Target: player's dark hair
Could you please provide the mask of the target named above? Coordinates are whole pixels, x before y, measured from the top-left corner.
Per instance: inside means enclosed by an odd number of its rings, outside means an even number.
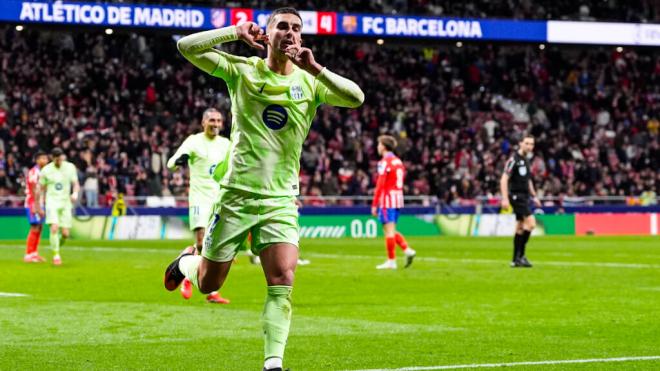
[[[43,156],[47,156],[47,153],[41,150],[39,150],[34,154],[33,159],[36,161],[39,157]]]
[[[535,139],[533,135],[530,133],[524,132],[520,135],[518,143],[519,142],[521,142],[528,138]]]
[[[276,15],[281,14],[292,14],[297,16],[301,21],[302,23],[302,18],[298,11],[294,8],[290,7],[283,7],[274,10],[269,17],[267,21],[267,28],[273,20]]]
[[[63,153],[64,153],[62,149],[58,147],[56,147],[52,149],[51,154],[53,157],[57,157],[63,155]]]
[[[203,121],[206,120],[206,119],[210,113],[220,113],[222,116],[222,113],[218,110],[215,108],[212,107],[207,109],[203,112],[202,119]]]
[[[389,151],[393,151],[397,148],[397,143],[396,139],[392,136],[388,135],[382,135],[378,137],[378,142],[382,144]]]

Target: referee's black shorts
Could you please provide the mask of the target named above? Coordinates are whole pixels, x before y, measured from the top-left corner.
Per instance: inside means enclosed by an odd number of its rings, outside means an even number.
[[[511,205],[515,214],[517,221],[521,221],[528,217],[531,213],[529,206],[529,194],[510,194],[509,199]]]

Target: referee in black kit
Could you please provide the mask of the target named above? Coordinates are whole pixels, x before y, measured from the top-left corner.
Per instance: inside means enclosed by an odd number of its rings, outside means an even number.
[[[532,265],[527,259],[525,255],[525,248],[532,232],[536,225],[535,217],[531,212],[529,206],[530,196],[537,207],[541,206],[540,202],[537,198],[530,172],[530,164],[528,158],[532,155],[534,147],[534,138],[530,135],[526,134],[521,137],[518,150],[514,152],[511,158],[506,162],[505,169],[500,181],[501,194],[502,198],[501,205],[502,209],[507,209],[512,205],[516,218],[516,228],[514,238],[514,252],[511,267],[532,267]]]

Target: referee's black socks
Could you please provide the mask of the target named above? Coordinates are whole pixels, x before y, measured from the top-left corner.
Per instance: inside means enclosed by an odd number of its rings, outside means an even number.
[[[521,253],[520,257],[526,256],[525,255],[525,253],[526,245],[530,237],[531,233],[531,231],[525,230],[523,230],[521,248]]]
[[[524,254],[524,242],[525,240],[524,231],[523,234],[518,234],[517,232],[514,236],[514,247],[513,262],[515,262],[519,260]]]

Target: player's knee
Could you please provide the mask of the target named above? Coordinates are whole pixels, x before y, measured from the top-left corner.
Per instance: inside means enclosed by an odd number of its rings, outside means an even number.
[[[520,222],[516,223],[515,233],[518,234],[522,234],[524,230],[524,223]]]
[[[274,274],[271,274],[268,280],[269,285],[273,285],[292,286],[294,281],[295,274],[293,269],[288,269],[280,271]]]
[[[63,229],[62,232],[62,237],[64,238],[68,238],[70,235],[70,231],[65,229]]]
[[[58,231],[59,227],[56,225],[52,225],[51,224],[50,229],[51,234],[55,234],[59,232]]]
[[[526,230],[531,231],[536,227],[536,222],[534,218],[529,218],[526,222]]]

